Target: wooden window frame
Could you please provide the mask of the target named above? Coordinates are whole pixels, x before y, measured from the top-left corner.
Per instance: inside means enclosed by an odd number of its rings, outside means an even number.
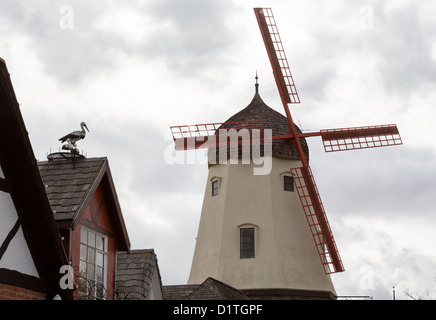
[[[80,294],[89,298],[106,299],[107,287],[108,249],[108,237],[90,228],[85,227],[81,224],[80,237],[79,274],[87,280],[86,288],[86,292],[82,290]],[[89,267],[93,268],[92,276],[89,273]],[[97,244],[98,239],[102,240],[102,244]],[[86,233],[86,239],[83,238]],[[101,276],[100,274],[99,270],[101,270]]]

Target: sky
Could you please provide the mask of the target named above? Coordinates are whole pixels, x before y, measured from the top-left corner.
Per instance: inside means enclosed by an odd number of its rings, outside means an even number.
[[[346,271],[331,276],[339,296],[369,296],[375,299],[392,299],[394,286],[396,299],[411,299],[406,293],[426,299],[436,299],[436,223],[434,203],[436,192],[436,129],[434,125],[436,93],[436,3],[430,0],[300,1],[203,0],[49,1],[0,0],[0,55],[6,62],[36,158],[44,161],[48,153],[60,151],[60,136],[78,129],[80,122],[85,121],[90,131],[78,147],[88,157],[107,156],[133,249],[153,248],[157,255],[163,284],[186,284],[189,275],[208,172],[204,150],[175,154],[169,129],[173,125],[222,122],[248,105],[254,94],[254,76],[258,73],[260,95],[266,104],[284,114],[252,7],[272,7],[301,102],[290,107],[295,122],[305,131],[396,123],[404,143],[400,146],[343,152],[325,153],[320,138],[309,138],[310,162]]]

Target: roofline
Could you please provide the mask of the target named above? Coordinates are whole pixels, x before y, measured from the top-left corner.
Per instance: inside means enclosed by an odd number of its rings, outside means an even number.
[[[92,186],[88,191],[85,198],[77,212],[75,216],[72,220],[61,220],[57,222],[59,226],[63,225],[64,226],[69,222],[71,228],[75,229],[80,222],[81,218],[90,202],[98,186],[105,183],[105,177],[106,177],[111,197],[108,200],[112,202],[115,207],[116,214],[114,215],[117,220],[116,228],[118,232],[115,234],[121,234],[123,250],[130,252],[130,241],[127,230],[122,213],[115,187],[108,162],[107,157],[101,157],[105,159],[104,160],[101,168],[99,169],[98,174],[94,181],[93,180]]]
[[[104,164],[104,167],[109,186],[110,190],[111,190],[110,194],[113,196],[112,199],[116,208],[116,211],[119,224],[121,233],[122,233],[126,252],[130,252],[130,245],[131,247],[130,241],[125,223],[121,208],[116,191],[114,183],[109,165],[107,157]]]
[[[103,169],[105,163],[107,159],[105,156],[104,159],[103,163],[101,167],[98,171],[98,175],[95,178],[92,184],[91,188],[89,188],[86,195],[79,208],[76,212],[73,219],[67,219],[67,221],[71,221],[71,225],[72,229],[76,229],[75,228],[79,222],[80,218],[83,216],[84,212],[91,200],[103,177],[104,173],[105,173]]]
[[[123,254],[125,253],[130,254],[147,253],[151,253],[153,256],[155,263],[155,273],[157,270],[157,274],[159,281],[160,287],[162,295],[163,297],[163,286],[162,279],[159,266],[157,254],[155,252],[153,248],[149,248],[151,249],[132,249],[129,251],[117,251],[117,254]]]
[[[19,106],[5,61],[0,58],[0,93],[5,103],[0,108],[0,126],[1,130],[0,139],[0,162],[3,168],[3,172],[9,185],[11,195],[19,217],[23,233],[39,275],[46,283],[48,289],[47,294],[48,298],[57,293],[65,299],[72,298],[70,290],[60,290],[59,285],[60,274],[59,270],[62,265],[68,264],[68,260],[61,241],[60,236],[42,180]],[[54,263],[46,263],[50,260]]]

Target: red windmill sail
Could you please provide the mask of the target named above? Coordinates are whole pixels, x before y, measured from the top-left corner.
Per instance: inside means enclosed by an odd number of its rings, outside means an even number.
[[[288,105],[300,103],[300,101],[275,21],[271,8],[254,8],[255,13],[272,68],[274,76],[284,109],[289,127],[289,133],[285,135],[271,136],[271,140],[287,139],[297,150],[302,167],[290,169],[317,251],[326,274],[344,271],[344,267],[337,248],[313,175],[312,171],[307,162],[300,139],[308,137],[321,136],[326,152],[342,151],[367,148],[401,145],[402,141],[396,125],[380,125],[333,129],[327,129],[316,132],[301,133],[294,124]],[[244,121],[176,126],[170,127],[175,144],[176,150],[185,150],[220,146],[216,138],[220,129],[234,129],[236,133],[243,129],[247,129],[249,133],[251,129],[265,129],[261,120]],[[236,140],[236,143],[243,143],[247,141]],[[251,140],[251,136],[246,139]]]

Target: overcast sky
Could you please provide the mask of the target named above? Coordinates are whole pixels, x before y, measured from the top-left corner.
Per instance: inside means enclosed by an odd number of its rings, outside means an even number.
[[[258,71],[261,96],[267,105],[284,113],[252,8],[268,6],[273,10],[302,104],[290,107],[295,121],[305,130],[396,123],[405,144],[401,146],[325,154],[319,137],[308,139],[311,165],[346,271],[332,276],[338,295],[367,295],[377,299],[391,299],[394,285],[397,299],[406,299],[405,290],[436,299],[436,224],[434,200],[436,193],[436,129],[434,125],[436,93],[436,2],[431,0],[303,1],[198,0],[88,1],[34,1],[0,0],[0,56],[6,61],[37,160],[45,160],[48,152],[60,150],[58,138],[79,127],[80,121],[86,121],[91,132],[78,145],[88,157],[107,156],[133,249],[154,248],[158,256],[163,284],[186,284],[189,275],[207,175],[203,151],[187,153],[196,160],[175,165],[169,129],[170,125],[216,122],[222,122],[248,105],[254,95],[254,75]]]

